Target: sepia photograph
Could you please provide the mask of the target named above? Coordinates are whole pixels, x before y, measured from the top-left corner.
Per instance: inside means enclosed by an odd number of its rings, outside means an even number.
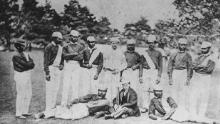
[[[0,0],[0,124],[220,124],[220,0]]]

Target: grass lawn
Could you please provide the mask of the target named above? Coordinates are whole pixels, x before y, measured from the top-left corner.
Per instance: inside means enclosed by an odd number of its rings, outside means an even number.
[[[175,124],[178,122],[170,121],[166,121],[164,122],[149,120],[146,114],[144,114],[139,118],[135,118],[133,117],[128,119],[122,120],[109,120],[105,121],[103,118],[99,119],[95,119],[92,117],[88,117],[84,119],[72,121],[72,120],[51,119],[39,120],[38,121],[32,118],[25,119],[17,119],[14,117],[15,113],[15,104],[16,92],[15,83],[13,79],[13,72],[11,59],[14,52],[0,52],[0,123],[7,124],[27,124],[31,123],[36,124],[36,123],[45,124],[95,124],[116,124],[120,123],[124,124],[131,123],[135,123],[162,124],[160,123],[167,124]],[[34,60],[35,64],[35,68],[32,73],[32,93],[33,91],[32,99],[30,107],[30,112],[32,113],[36,113],[44,110],[45,106],[45,84],[44,80],[43,63],[43,54],[42,50],[33,50],[30,54],[31,56]],[[58,104],[60,103],[60,99],[61,97],[60,92],[62,91],[59,91],[58,100]]]

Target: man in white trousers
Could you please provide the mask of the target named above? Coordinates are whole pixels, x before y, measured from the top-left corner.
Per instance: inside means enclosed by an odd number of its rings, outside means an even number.
[[[65,47],[64,45],[62,56],[62,65],[64,65],[64,70],[63,85],[62,94],[61,105],[66,106],[68,105],[70,101],[79,97],[79,89],[80,91],[79,84],[79,80],[81,72],[81,68],[80,66],[83,60],[84,53],[85,47],[79,40],[80,35],[78,31],[74,30],[73,29],[70,33],[70,41]],[[68,98],[69,95],[72,97],[69,100]],[[72,95],[69,94],[71,90],[72,90]]]
[[[149,92],[154,86],[155,85],[159,85],[160,82],[163,69],[163,58],[161,52],[160,52],[155,49],[156,37],[155,35],[149,35],[148,38],[148,43],[149,47],[148,48],[143,55],[144,59],[143,64],[143,78],[144,76],[142,87],[142,94],[143,96],[141,100],[143,105],[142,107],[147,108],[150,102],[150,95],[147,91],[146,93],[147,89]]]
[[[16,83],[16,89],[17,93],[16,102],[16,117],[21,118],[26,118],[25,115],[29,115],[29,113],[28,113],[32,95],[32,91],[31,76],[31,71],[34,67],[35,65],[33,61],[29,55],[27,54],[29,53],[24,52],[26,48],[26,44],[27,45],[25,41],[17,41],[14,45],[17,50],[16,56],[15,54],[12,59],[14,70],[14,79]]]
[[[88,36],[87,38],[88,48],[86,50],[86,55],[84,63],[85,67],[84,65],[85,68],[83,72],[82,77],[83,78],[82,83],[86,83],[88,84],[87,87],[89,91],[90,94],[93,94],[97,92],[98,88],[100,88],[99,81],[99,76],[102,70],[103,66],[103,54],[100,50],[100,49],[96,47],[96,40],[94,36]]]
[[[195,72],[194,75],[192,83],[193,89],[192,88],[191,106],[190,110],[193,116],[195,117],[206,118],[206,111],[208,106],[209,100],[210,89],[211,77],[216,64],[215,61],[214,55],[211,50],[211,48],[212,44],[208,42],[203,42],[201,46],[201,54],[196,58],[194,63],[193,64],[193,68]]]
[[[104,53],[104,59],[102,75],[103,76],[101,80],[104,85],[108,88],[108,93],[107,91],[106,98],[110,101],[112,101],[119,91],[118,90],[118,89],[120,85],[120,73],[125,67],[126,69],[126,61],[123,54],[122,50],[119,47],[120,39],[116,37],[113,37],[110,39],[111,43],[111,48],[106,51],[106,53]]]
[[[189,107],[189,97],[188,99],[190,89],[189,84],[190,86],[190,81],[192,77],[193,72],[192,71],[192,58],[190,54],[186,51],[187,44],[187,40],[184,38],[180,38],[178,42],[179,48],[179,50],[172,55],[171,56],[168,62],[168,70],[169,84],[171,85],[172,91],[171,95],[176,101],[178,105],[188,111]]]
[[[62,64],[61,66],[62,47],[61,45],[60,45],[63,38],[61,33],[59,32],[54,32],[52,35],[51,43],[48,44],[45,49],[44,54],[44,69],[46,76],[46,110],[48,110],[53,108],[56,106],[57,96],[60,84],[61,78],[61,71],[63,68]]]

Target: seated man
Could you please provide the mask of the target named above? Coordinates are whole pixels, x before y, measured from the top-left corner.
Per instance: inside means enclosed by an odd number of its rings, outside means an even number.
[[[90,115],[94,115],[98,112],[101,111],[105,111],[109,110],[109,106],[110,102],[109,101],[105,99],[105,94],[106,96],[107,89],[101,90],[103,89],[98,89],[98,94],[89,94],[80,98],[76,99],[72,101],[66,106],[55,106],[57,107],[50,110],[44,111],[43,113],[39,113],[35,115],[35,118],[53,118],[51,117],[66,119],[73,119],[71,120],[80,119],[86,117]]]
[[[163,97],[163,90],[157,85],[152,92],[154,93],[154,98],[151,99],[149,107],[149,118],[153,119],[154,120],[160,119],[165,120],[169,119],[174,113],[177,107],[177,105],[174,100],[170,97],[169,97],[165,99]],[[166,102],[163,101],[166,100]],[[168,104],[168,105],[166,104],[167,102]]]
[[[130,82],[128,81],[123,81],[122,84],[123,89],[118,93],[117,97],[113,100],[114,108],[110,110],[111,115],[105,115],[105,119],[109,119],[112,118],[116,119],[121,118],[119,117],[126,118],[128,116],[140,116],[140,111],[138,106],[137,105],[137,95],[135,91],[131,88],[130,87]]]

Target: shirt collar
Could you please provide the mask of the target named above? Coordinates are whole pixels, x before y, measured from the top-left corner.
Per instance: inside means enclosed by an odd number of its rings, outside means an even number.
[[[55,46],[57,46],[55,42],[53,41],[50,43]]]

